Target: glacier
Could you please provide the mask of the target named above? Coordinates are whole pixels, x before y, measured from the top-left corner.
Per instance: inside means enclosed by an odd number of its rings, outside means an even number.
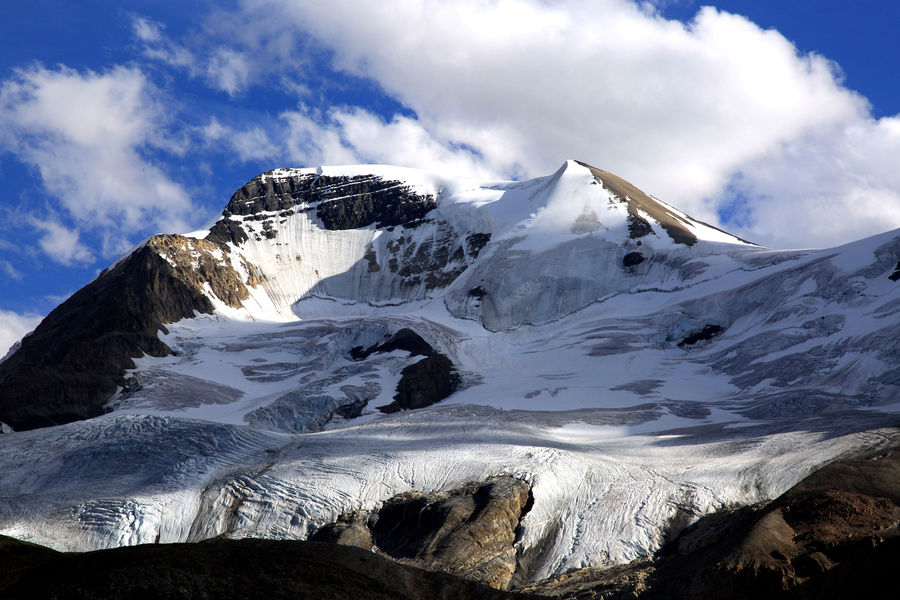
[[[774,497],[831,460],[895,445],[900,431],[900,284],[890,276],[900,267],[900,230],[830,249],[771,251],[695,220],[606,172],[569,160],[553,175],[523,182],[488,182],[454,179],[410,169],[372,165],[270,170],[235,195],[222,217],[204,230],[172,238],[163,258],[198,285],[215,310],[168,324],[158,337],[171,353],[138,357],[100,417],[0,436],[0,533],[70,552],[145,543],[195,541],[218,536],[304,539],[345,512],[373,509],[398,493],[443,491],[504,474],[529,482],[535,503],[522,520],[516,548],[525,579],[537,580],[578,567],[615,565],[653,553],[669,537],[701,515]],[[425,408],[385,414],[405,368],[423,359],[400,349],[356,359],[351,350],[376,344],[407,327],[452,362],[459,382],[453,395]],[[209,265],[235,276],[207,278]],[[388,211],[383,198],[403,189]]]

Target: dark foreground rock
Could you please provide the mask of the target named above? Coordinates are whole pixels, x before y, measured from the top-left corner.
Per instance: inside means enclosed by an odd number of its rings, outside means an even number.
[[[528,597],[497,590],[446,573],[430,572],[396,562],[367,550],[346,546],[313,542],[258,540],[218,540],[189,544],[144,545],[85,553],[61,553],[0,536],[0,597],[11,600],[44,598],[89,599],[292,599],[305,598],[328,599],[437,599],[450,600],[481,599],[498,600]]]

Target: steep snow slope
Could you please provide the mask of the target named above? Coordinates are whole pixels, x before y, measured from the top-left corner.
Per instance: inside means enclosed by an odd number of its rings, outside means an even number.
[[[507,473],[531,482],[534,501],[517,542],[523,576],[535,579],[579,566],[616,564],[656,550],[669,531],[717,508],[773,497],[833,457],[891,444],[900,426],[900,281],[900,230],[830,250],[774,251],[755,246],[683,215],[611,174],[569,161],[551,176],[525,182],[460,181],[392,167],[341,167],[270,171],[242,187],[210,230],[151,244],[186,284],[202,290],[217,312],[179,321],[159,337],[174,353],[139,358],[109,405],[113,414],[67,425],[0,436],[0,533],[62,548],[87,549],[148,542],[194,540],[218,535],[302,538],[348,510],[374,507],[399,492],[450,490],[465,482]],[[404,328],[410,329],[453,363],[459,377],[456,393],[429,408],[382,415],[406,369],[425,359],[403,349],[360,355]]]

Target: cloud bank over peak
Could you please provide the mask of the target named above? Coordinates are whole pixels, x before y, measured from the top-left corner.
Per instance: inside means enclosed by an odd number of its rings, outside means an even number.
[[[24,65],[0,84],[0,151],[26,166],[39,179],[42,198],[19,198],[37,251],[64,265],[89,265],[115,256],[142,237],[160,231],[184,231],[209,218],[228,195],[211,182],[237,183],[271,167],[359,163],[388,163],[487,179],[524,178],[552,173],[565,159],[576,158],[604,168],[691,214],[754,241],[775,247],[830,246],[900,226],[900,172],[893,157],[900,155],[900,116],[873,119],[866,99],[843,84],[840,67],[822,55],[799,53],[791,41],[742,17],[705,6],[688,23],[664,18],[653,3],[624,0],[456,0],[396,0],[390,9],[363,0],[238,0],[235,4],[193,14],[191,23],[179,33],[162,20],[131,14],[123,33],[131,42],[132,57],[97,69]],[[4,257],[3,271],[20,274],[22,270]]]
[[[340,107],[321,119],[301,110],[296,113],[318,124],[326,137],[354,156],[375,155],[411,166],[433,165],[442,154],[452,167],[516,176],[543,175],[567,157],[581,158],[617,173],[683,209],[770,244],[828,245],[877,229],[875,213],[858,199],[869,190],[853,182],[889,177],[874,186],[882,192],[882,204],[900,204],[900,182],[884,171],[885,154],[854,145],[862,154],[843,179],[831,175],[829,186],[802,187],[800,181],[822,181],[855,135],[872,136],[896,153],[900,143],[890,123],[871,119],[865,98],[843,86],[839,67],[821,55],[799,53],[793,44],[776,31],[762,29],[747,19],[706,6],[688,23],[664,19],[649,5],[624,0],[539,2],[527,0],[437,2],[428,0],[399,1],[387,12],[376,4],[351,0],[294,3],[283,0],[244,0],[236,12],[216,14],[223,30],[242,29],[241,54],[250,64],[291,70],[284,47],[308,54],[311,38],[330,59],[330,67],[340,73],[369,79],[413,113],[378,119],[363,107]],[[810,221],[797,238],[797,228],[778,215],[787,205],[791,214]],[[880,211],[882,226],[900,226],[892,210]],[[435,151],[405,154],[403,147],[420,147],[426,141]],[[846,230],[827,225],[820,216],[827,208],[830,223],[853,223]],[[783,168],[785,156],[795,156],[789,173]],[[361,153],[366,139],[380,145]],[[744,204],[736,211],[736,190]]]

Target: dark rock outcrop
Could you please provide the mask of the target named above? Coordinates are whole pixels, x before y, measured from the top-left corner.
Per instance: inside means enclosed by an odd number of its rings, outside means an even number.
[[[248,293],[235,270],[213,257],[218,246],[202,240],[167,235],[155,237],[73,295],[48,315],[33,332],[23,340],[19,349],[0,364],[0,420],[19,430],[60,424],[103,414],[103,405],[124,383],[123,372],[134,367],[132,359],[144,355],[161,356],[171,353],[171,349],[158,339],[157,332],[166,330],[164,325],[203,313],[213,313],[213,304],[202,292],[205,284],[226,304],[238,306]]]
[[[398,495],[384,503],[380,510],[373,514],[355,513],[341,516],[336,523],[321,527],[310,539],[370,548],[374,544],[378,551],[401,562],[431,570],[448,572],[501,589],[508,586],[517,567],[515,543],[520,520],[531,507],[530,485],[521,480],[505,476],[493,478],[485,482],[467,484],[451,491],[425,494],[413,492]]]
[[[653,232],[652,227],[648,221],[636,213],[630,213],[628,217],[628,229],[630,238],[635,239],[645,236]]]
[[[897,266],[896,264],[895,270],[892,274],[888,276],[889,279],[896,282],[896,281],[900,280],[900,261],[898,261]]]
[[[380,227],[403,225],[408,227],[423,219],[428,212],[437,206],[434,196],[417,194],[406,184],[369,175],[335,177],[311,174],[287,176],[277,176],[270,171],[250,181],[233,195],[226,210],[235,215],[251,215],[266,211],[285,211],[301,204],[316,205],[316,215],[327,229],[335,230],[359,228],[374,224]]]
[[[398,381],[394,402],[379,409],[386,413],[392,413],[401,410],[423,408],[436,403],[452,394],[457,388],[459,384],[459,378],[450,359],[441,354],[434,354],[404,368],[401,372],[401,377]]]
[[[403,328],[381,343],[373,345],[368,348],[355,347],[350,350],[351,359],[363,360],[375,353],[387,353],[397,350],[409,352],[411,356],[424,356],[425,358],[404,368],[392,403],[379,409],[383,412],[390,413],[405,409],[414,409],[427,407],[447,397],[455,391],[460,383],[452,361],[447,357],[439,353],[419,335],[411,329]]]
[[[422,337],[412,330],[408,328],[404,328],[399,330],[388,338],[385,342],[373,345],[365,349],[361,347],[355,347],[350,350],[351,357],[355,360],[363,360],[375,353],[387,353],[397,350],[409,352],[411,356],[433,356],[437,353],[432,346],[425,341]]]
[[[246,539],[242,540],[213,540],[199,543],[142,545],[85,553],[60,553],[0,536],[0,595],[5,599],[63,598],[77,600],[100,599],[281,599],[316,598],[337,600],[350,598],[414,600],[425,598],[448,600],[528,598],[528,596],[501,591],[445,573],[431,572],[396,562],[367,550],[342,545],[311,542]]]
[[[473,233],[466,236],[467,254],[472,258],[477,258],[481,251],[491,239],[491,233]]]
[[[725,331],[722,326],[715,324],[707,324],[701,329],[690,333],[676,345],[680,348],[686,348],[694,345],[702,341],[708,341]]]
[[[210,228],[210,233],[206,236],[206,240],[217,244],[225,250],[229,250],[227,244],[239,245],[249,239],[246,233],[239,223],[226,217],[218,221]]]
[[[628,267],[632,267],[644,262],[645,259],[642,253],[638,252],[628,252],[623,258],[623,265],[628,268]]]

